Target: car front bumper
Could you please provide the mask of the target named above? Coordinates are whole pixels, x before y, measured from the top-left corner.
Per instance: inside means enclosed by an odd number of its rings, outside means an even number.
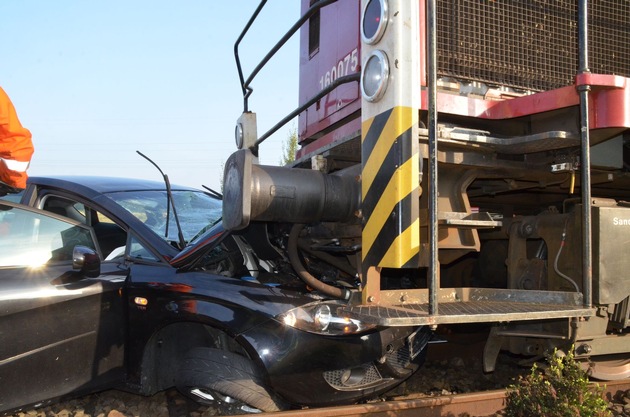
[[[270,320],[240,335],[249,347],[251,356],[266,370],[271,389],[289,403],[302,406],[326,406],[352,403],[372,397],[391,389],[411,376],[423,360],[429,338],[429,331],[425,328],[395,327],[358,335],[342,336],[324,336],[301,331],[284,325],[274,320]]]

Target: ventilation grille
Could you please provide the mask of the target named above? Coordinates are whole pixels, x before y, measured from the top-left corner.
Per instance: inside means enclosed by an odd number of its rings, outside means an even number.
[[[341,370],[327,371],[323,374],[326,381],[334,388],[340,390],[352,390],[363,389],[381,382],[383,379],[375,365],[371,364],[366,364],[362,366],[364,371],[363,377],[359,380],[354,380],[346,382],[343,382],[343,375],[345,370]]]
[[[495,86],[503,86],[536,91],[548,90],[572,84],[579,65],[578,46],[577,0],[443,0],[437,2],[437,36],[438,72],[440,77],[452,77],[460,80],[479,81]],[[589,4],[589,69],[595,73],[630,76],[630,0],[591,0]]]

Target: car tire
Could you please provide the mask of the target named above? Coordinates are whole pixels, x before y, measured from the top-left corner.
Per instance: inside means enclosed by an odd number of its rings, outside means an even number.
[[[189,351],[184,361],[178,377],[177,387],[180,392],[199,403],[218,408],[222,415],[281,411],[287,408],[281,401],[274,399],[264,385],[263,379],[251,360],[235,353],[223,350],[211,348],[194,348]]]

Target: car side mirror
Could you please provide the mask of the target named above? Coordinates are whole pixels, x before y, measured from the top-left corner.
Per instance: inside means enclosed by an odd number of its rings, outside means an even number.
[[[73,269],[80,270],[81,273],[90,278],[95,278],[100,275],[101,261],[99,256],[94,249],[84,246],[78,245],[73,248]]]

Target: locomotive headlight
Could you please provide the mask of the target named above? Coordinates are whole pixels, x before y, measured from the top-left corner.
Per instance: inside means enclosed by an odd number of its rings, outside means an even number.
[[[370,44],[375,44],[380,40],[387,26],[388,20],[388,4],[387,0],[369,0],[365,5],[362,15],[361,24],[361,34],[363,42]]]
[[[358,320],[338,314],[337,309],[343,305],[340,301],[327,301],[325,302],[316,302],[294,308],[278,316],[279,320],[286,325],[308,332],[326,335],[339,335],[360,333],[377,327],[370,324],[363,323]]]
[[[257,136],[257,129],[256,114],[252,112],[245,112],[238,118],[235,130],[235,141],[238,149],[251,149],[256,146]]]
[[[389,79],[389,64],[387,56],[385,53],[379,50],[374,50],[367,59],[362,71],[361,82],[361,89],[363,96],[367,101],[374,102],[379,100],[385,92]]]
[[[241,123],[237,123],[235,129],[235,140],[237,149],[242,149],[244,138],[243,127]]]

